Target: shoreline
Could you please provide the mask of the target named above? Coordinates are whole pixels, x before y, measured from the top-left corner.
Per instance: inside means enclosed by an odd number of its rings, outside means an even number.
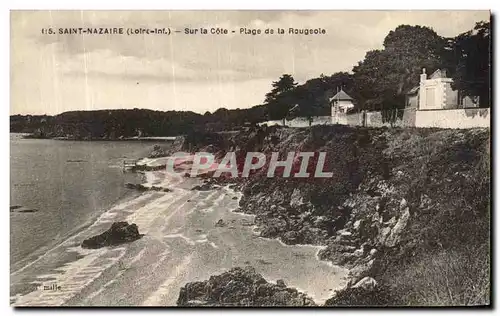
[[[171,143],[175,141],[179,136],[161,136],[139,137],[125,137],[119,138],[121,137],[113,138],[93,138],[85,139],[87,138],[65,137],[60,136],[48,137],[42,137],[36,136],[30,133],[9,133],[11,134],[18,135],[24,139],[38,139],[45,140],[49,139],[61,141],[134,141],[157,142],[167,142]]]
[[[107,208],[98,212],[83,223],[65,234],[54,239],[23,258],[11,264],[9,268],[11,276],[14,276],[30,266],[34,263],[39,261],[40,258],[44,256],[52,250],[60,246],[71,238],[78,235],[90,227],[99,219],[101,215],[107,212],[115,206],[132,201],[141,195],[141,193],[132,191],[126,196],[119,199],[109,208]]]
[[[13,263],[10,264],[10,275],[15,275],[27,267],[38,261],[38,259],[59,246],[72,237],[77,236],[83,231],[91,226],[105,213],[111,210],[119,205],[128,203],[141,196],[143,192],[131,189],[129,191],[108,206],[93,212],[93,214],[80,225],[75,227],[61,236],[57,236],[50,242],[45,245]],[[142,184],[147,182],[146,176],[142,173],[137,172],[136,175],[137,180]]]
[[[138,197],[143,196],[148,196],[156,194],[159,196],[163,196],[168,197],[168,201],[162,202],[158,201],[157,207],[161,208],[165,205],[170,205],[170,208],[175,206],[179,199],[174,197],[176,195],[175,188],[173,193],[165,193],[147,192],[140,194],[136,194],[135,197],[129,196],[125,201],[121,201],[108,210],[102,213],[102,214],[86,225],[79,232],[65,240],[46,252],[39,258],[27,265],[15,271],[11,275],[11,277],[19,277],[25,272],[29,272],[37,263],[41,263],[51,256],[56,255],[58,251],[73,251],[78,258],[75,257],[76,260],[70,261],[66,264],[67,268],[63,271],[69,271],[75,267],[79,266],[94,256],[101,252],[104,253],[111,251],[112,248],[94,251],[83,250],[79,249],[79,244],[74,244],[78,239],[83,237],[82,234],[88,234],[88,231],[95,228],[94,226],[103,226],[99,223],[102,218],[108,219],[111,211],[121,208],[127,209],[128,218],[133,217],[140,221],[148,220],[144,217],[156,215],[149,213],[145,213],[137,207],[133,207],[133,210],[123,204],[129,204],[137,200]],[[221,211],[220,207],[226,208],[225,203],[234,203],[237,205],[242,196],[241,192],[236,191],[228,186],[222,186],[216,189],[205,191],[192,191],[191,188],[193,183],[202,183],[201,179],[193,179],[185,179],[190,183],[186,186],[186,182],[183,182],[184,188],[182,192],[190,193],[190,195],[201,196],[212,196],[210,201],[205,201],[202,197],[196,205],[198,207],[190,206],[185,203],[179,205],[184,205],[183,208],[191,210],[187,213],[197,212],[201,212],[206,215],[215,214],[212,216],[218,216],[216,214]],[[187,233],[179,233],[191,241],[193,243],[186,243],[186,246],[191,247],[201,247],[205,244],[216,252],[224,252],[223,247],[221,250],[221,246],[218,241],[213,239],[210,234],[204,233],[199,236],[206,236],[201,239],[193,239],[189,232]],[[259,243],[263,242],[270,245],[276,243],[278,247],[290,249],[290,251],[302,249],[306,252],[313,249],[316,254],[316,247],[311,245],[302,245],[295,247],[292,245],[286,245],[278,240],[269,239],[258,237]],[[159,173],[153,171],[145,172],[147,180],[152,183],[159,180],[163,183],[160,185],[165,185],[169,180]],[[28,293],[16,292],[11,294],[11,301],[19,299],[18,303],[29,302],[28,298],[22,298],[25,296],[31,297],[36,294],[28,291]],[[150,243],[152,240],[148,241],[148,238],[156,238],[154,233],[146,233],[147,238],[137,242],[131,243],[130,246],[124,245],[125,249],[130,247],[135,248],[141,244],[145,245]],[[246,218],[252,215],[243,213],[233,212],[238,208],[233,208],[225,210],[230,217],[239,218],[241,217]],[[88,291],[85,287],[79,292],[73,294],[74,298],[69,299],[68,302],[76,302],[80,300],[76,297],[84,297]],[[253,227],[248,227],[240,226],[236,223],[232,225],[237,226],[235,231],[229,230],[228,232],[239,232],[244,233],[244,231],[249,231],[253,234]],[[325,265],[325,268],[330,269],[332,268],[328,263],[315,257],[308,256],[308,258],[302,259],[307,261],[312,260],[316,261],[321,265]],[[110,266],[103,267],[99,270],[103,275],[107,275],[108,271],[114,271],[116,263],[114,263]],[[178,288],[170,286],[172,288],[169,292],[169,297],[174,296],[178,296],[180,288],[185,283],[181,283]],[[171,242],[178,243],[187,242],[180,238],[173,238],[173,235],[165,235],[164,239],[168,237]],[[52,272],[49,272],[37,277],[38,278],[44,277],[57,278],[53,282],[57,282],[58,276]],[[183,213],[175,214],[175,212],[165,217],[168,218],[182,216]],[[327,298],[315,297],[311,292],[310,296],[314,298],[315,301],[323,301]],[[121,254],[116,258],[126,258],[127,250]],[[213,222],[209,221],[204,224],[205,226],[212,227]],[[224,266],[227,265],[221,263],[220,268],[215,270],[225,270]],[[143,259],[149,261],[155,259],[146,257],[141,255]],[[265,265],[260,267],[264,269],[264,273],[270,267]],[[296,288],[307,293],[306,289],[302,290],[302,286],[296,286]],[[122,282],[114,277],[109,281],[116,280],[112,282]],[[228,197],[223,201],[219,198],[224,195]],[[92,296],[88,299],[97,300],[97,296]],[[238,196],[237,200],[228,198],[232,196]],[[270,280],[279,279],[279,276],[274,278],[267,278]],[[174,284],[183,281],[175,279]],[[252,260],[252,258],[245,259],[243,257],[239,260]],[[187,279],[186,282],[190,282],[196,280],[196,278],[191,280]],[[139,229],[144,226],[138,223]],[[134,267],[135,263],[131,263],[131,267]],[[118,262],[125,259],[116,259]],[[294,283],[289,281],[291,287]],[[268,254],[260,250],[262,254]],[[338,270],[332,269],[332,273]],[[14,306],[18,304],[13,301]],[[221,203],[223,203],[221,206],[217,206]],[[91,256],[87,259],[84,259],[88,256]],[[282,272],[286,274],[288,272],[284,271]],[[188,195],[183,199],[187,199]],[[142,184],[147,185],[147,182]],[[217,272],[214,271],[211,275]],[[154,203],[155,199],[151,201]],[[195,269],[195,267],[188,269]],[[214,203],[211,207],[211,203]],[[199,211],[198,208],[202,208]],[[143,249],[144,252],[147,249]],[[100,279],[102,277],[96,277]],[[98,289],[94,291],[100,291]]]
[[[43,246],[43,250],[40,249],[30,254],[26,257],[14,263],[14,264],[18,264],[23,261],[29,261],[21,267],[17,268],[15,271],[11,271],[9,275],[14,276],[30,266],[49,253],[54,249],[64,244],[68,240],[77,236],[84,231],[90,227],[105,213],[111,210],[118,205],[125,204],[129,202],[133,201],[137,198],[142,195],[140,192],[134,192],[132,189],[131,192],[124,197],[113,203],[111,207],[104,210],[100,212],[95,212],[97,213],[86,221],[86,222],[63,235],[58,237],[54,242]]]

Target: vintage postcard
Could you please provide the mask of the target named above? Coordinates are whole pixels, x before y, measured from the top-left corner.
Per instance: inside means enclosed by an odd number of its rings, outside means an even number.
[[[12,307],[79,306],[235,307],[478,306],[491,306],[490,171],[492,49],[490,11],[10,11],[11,104],[10,109],[10,303]]]

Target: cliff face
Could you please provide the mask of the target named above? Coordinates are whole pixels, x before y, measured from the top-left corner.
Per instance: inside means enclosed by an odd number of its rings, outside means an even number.
[[[468,276],[471,284],[484,284],[480,291],[467,298],[459,299],[465,290],[457,287],[443,292],[457,291],[452,300],[448,296],[434,304],[484,304],[488,302],[489,282],[485,282],[489,270],[489,208],[490,202],[489,129],[453,130],[421,129],[384,129],[353,128],[338,126],[319,126],[304,129],[270,128],[245,132],[231,136],[227,142],[225,150],[238,152],[240,156],[249,151],[260,151],[268,155],[275,150],[282,153],[304,151],[326,152],[327,157],[324,170],[333,172],[332,178],[266,178],[265,168],[245,180],[238,180],[244,196],[240,202],[240,211],[256,215],[256,221],[263,237],[279,238],[286,244],[313,244],[326,246],[319,254],[320,258],[351,269],[351,282],[349,288],[338,294],[339,300],[331,299],[329,304],[352,304],[426,304],[417,297],[426,296],[427,287],[415,284],[425,293],[412,293],[411,285],[405,294],[396,292],[403,286],[400,279],[409,278],[409,283],[431,276],[431,271],[422,271],[423,276],[417,277],[412,274],[417,267],[435,264],[435,257],[446,261],[452,252],[458,254],[457,261],[464,262],[460,256],[468,254],[472,248],[485,262],[478,263],[472,258],[470,264],[478,271]],[[384,289],[384,294],[374,293],[372,301],[366,292],[373,292],[375,288]],[[471,267],[460,266],[452,277],[461,278],[460,271]],[[363,283],[378,284],[367,288],[358,284],[364,279]],[[393,275],[400,275],[397,283]]]

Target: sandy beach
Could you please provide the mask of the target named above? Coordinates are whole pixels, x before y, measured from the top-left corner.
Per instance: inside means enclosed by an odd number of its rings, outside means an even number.
[[[11,305],[16,306],[175,306],[180,287],[188,282],[204,280],[215,274],[221,273],[233,267],[251,265],[271,283],[282,278],[291,286],[308,293],[320,305],[345,283],[346,270],[318,260],[316,254],[320,248],[312,246],[288,246],[278,241],[258,237],[253,221],[253,216],[235,212],[241,194],[226,187],[205,191],[191,190],[200,180],[168,175],[162,171],[144,172],[147,180],[146,186],[158,186],[171,189],[171,192],[147,192],[134,199],[119,204],[104,213],[89,227],[49,250],[35,261],[11,273]],[[79,247],[83,240],[106,230],[116,221],[125,221],[137,224],[144,237],[134,242],[118,246],[91,250]],[[142,161],[149,165],[162,164],[162,158]],[[221,219],[226,224],[222,227],[216,227],[215,223]]]

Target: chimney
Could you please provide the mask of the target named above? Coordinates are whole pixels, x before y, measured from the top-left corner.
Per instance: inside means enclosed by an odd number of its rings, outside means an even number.
[[[427,78],[426,70],[424,67],[422,70],[422,74],[420,76],[420,83],[423,84]]]

